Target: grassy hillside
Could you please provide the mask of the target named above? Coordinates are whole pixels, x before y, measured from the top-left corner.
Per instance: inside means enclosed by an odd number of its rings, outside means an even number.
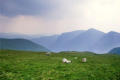
[[[99,55],[87,52],[77,53],[79,52],[64,52],[57,54],[53,53],[49,56],[42,52],[31,52],[15,51],[3,50],[5,51],[0,51],[0,80],[119,80],[120,76],[120,56],[118,55],[109,54]],[[67,64],[62,63],[62,58],[66,58],[73,61],[71,62],[73,63]],[[86,63],[82,63],[81,60],[84,57],[88,58]],[[78,59],[74,59],[74,57],[78,57]]]
[[[5,49],[10,50],[17,50],[30,51],[50,51],[44,47],[33,42],[29,40],[23,39],[10,39],[0,38],[0,49],[2,49],[7,50]]]

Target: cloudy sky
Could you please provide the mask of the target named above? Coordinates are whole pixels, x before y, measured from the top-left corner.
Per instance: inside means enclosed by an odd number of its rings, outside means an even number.
[[[58,34],[63,32],[67,32],[77,30],[86,30],[90,28],[94,28],[100,30],[104,32],[114,31],[119,32],[120,26],[120,0],[0,0],[0,32],[7,32],[29,34]]]

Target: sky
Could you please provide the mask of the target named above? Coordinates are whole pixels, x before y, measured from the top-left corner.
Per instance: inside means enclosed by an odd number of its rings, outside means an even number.
[[[76,30],[86,30],[92,28],[94,28],[102,31],[105,32],[113,31],[120,32],[120,0],[0,0],[0,32],[12,33],[31,34],[59,34],[64,32],[68,32]]]

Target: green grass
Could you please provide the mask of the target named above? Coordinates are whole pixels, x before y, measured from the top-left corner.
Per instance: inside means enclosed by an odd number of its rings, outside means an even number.
[[[5,51],[0,51],[0,80],[120,80],[120,57],[119,55],[105,54],[99,55],[87,52],[82,52],[80,53],[76,52],[70,53],[72,52],[64,52],[57,54],[53,53],[49,56],[48,56],[43,52],[33,52],[17,51],[3,50]],[[61,63],[63,58],[68,58],[66,59],[72,60],[72,63],[68,64]],[[86,63],[82,63],[81,60],[84,57],[88,58]],[[74,57],[78,57],[78,59],[74,59]]]

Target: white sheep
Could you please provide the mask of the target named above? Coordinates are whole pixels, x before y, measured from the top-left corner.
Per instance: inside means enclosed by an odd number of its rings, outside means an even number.
[[[71,61],[66,59],[67,58],[63,58],[62,62],[65,63],[71,63]]]
[[[46,54],[48,57],[51,53],[52,52],[47,52]]]

